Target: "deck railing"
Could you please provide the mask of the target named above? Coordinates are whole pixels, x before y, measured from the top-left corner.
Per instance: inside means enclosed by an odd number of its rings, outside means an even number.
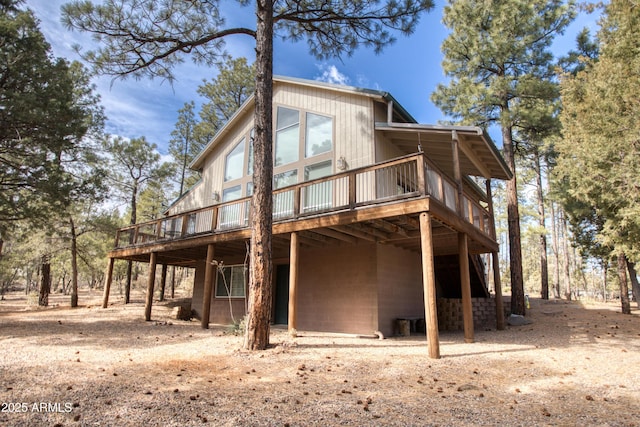
[[[386,202],[424,196],[429,196],[444,204],[456,216],[460,210],[462,218],[492,238],[491,219],[488,210],[464,192],[460,202],[454,180],[450,179],[421,153],[418,153],[373,165],[344,172],[282,188],[273,191],[273,222],[293,220],[309,216],[354,209]],[[121,228],[117,233],[116,248],[159,241],[178,239],[202,234],[248,228],[251,216],[250,197],[236,200],[161,218],[157,220]],[[459,203],[463,206],[458,210]]]

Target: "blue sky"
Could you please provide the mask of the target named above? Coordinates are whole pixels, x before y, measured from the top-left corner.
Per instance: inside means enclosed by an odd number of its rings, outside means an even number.
[[[308,54],[306,42],[293,43],[276,40],[274,47],[274,73],[279,75],[328,81],[390,92],[420,123],[434,124],[446,117],[430,102],[430,96],[437,84],[446,81],[441,67],[442,55],[439,47],[448,33],[441,20],[444,1],[436,0],[436,6],[432,12],[423,15],[416,32],[408,38],[398,34],[396,43],[388,47],[378,56],[370,50],[360,49],[351,57],[321,62]],[[158,80],[115,80],[109,76],[98,77],[93,80],[101,97],[108,119],[106,132],[129,138],[144,136],[151,142],[157,144],[161,153],[166,154],[169,137],[177,119],[177,111],[187,102],[194,100],[197,104],[201,102],[197,89],[204,79],[211,79],[215,70],[193,64],[188,59],[176,70],[177,80],[172,85]],[[66,0],[26,0],[27,5],[41,21],[41,30],[51,45],[54,55],[72,60],[79,58],[72,48],[75,43],[89,49],[93,44],[90,35],[66,30],[60,23],[60,7]],[[557,39],[555,51],[559,56],[574,47],[575,34],[586,25],[595,30],[595,17],[581,15],[563,37]],[[254,61],[254,40],[247,36],[234,36],[227,39],[226,48],[233,57],[243,56]],[[228,25],[242,24],[253,28],[253,10],[249,7],[226,15]]]

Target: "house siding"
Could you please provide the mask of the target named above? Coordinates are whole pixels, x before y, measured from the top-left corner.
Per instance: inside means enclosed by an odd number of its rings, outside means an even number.
[[[373,101],[368,97],[356,94],[331,91],[324,88],[318,88],[280,83],[276,83],[273,100],[274,106],[280,105],[334,117],[334,166],[337,158],[343,156],[351,169],[369,165],[375,162],[373,149],[374,133]]]
[[[424,307],[424,297],[422,279],[422,266],[419,254],[389,245],[377,245],[377,261],[376,265],[378,285],[378,312],[379,330],[386,336],[392,335],[394,331],[394,323],[397,318],[424,318],[425,314]]]
[[[374,244],[361,244],[354,246],[335,246],[330,248],[303,250],[300,255],[298,297],[298,329],[304,330],[349,333],[370,334],[377,329],[378,321],[377,317],[376,262],[376,252]]]

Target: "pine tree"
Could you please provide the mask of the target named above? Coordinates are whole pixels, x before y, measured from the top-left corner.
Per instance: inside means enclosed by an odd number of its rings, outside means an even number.
[[[472,124],[486,127],[494,123],[501,128],[504,158],[515,176],[507,183],[507,201],[511,282],[512,295],[511,311],[516,314],[525,314],[520,227],[520,217],[518,205],[514,134],[519,128],[527,126],[527,114],[531,102],[543,102],[552,100],[558,95],[554,81],[553,56],[549,49],[554,36],[561,33],[572,19],[572,2],[536,0],[496,0],[492,1],[466,0],[451,0],[445,8],[443,22],[452,32],[443,43],[442,48],[444,55],[443,68],[450,81],[447,85],[440,84],[431,99],[446,113],[466,124]]]
[[[623,312],[628,312],[628,294],[622,289],[626,266],[625,257],[637,262],[640,254],[638,243],[640,236],[640,192],[637,184],[640,180],[640,166],[637,160],[640,155],[640,121],[640,106],[637,101],[640,96],[640,41],[637,36],[640,29],[640,9],[634,0],[614,0],[605,7],[598,38],[600,51],[597,60],[585,60],[583,69],[574,75],[568,74],[562,82],[562,94],[563,108],[562,118],[564,137],[557,147],[559,154],[558,177],[565,182],[569,198],[593,209],[593,217],[600,221],[599,227],[594,230],[595,242],[610,250],[609,255],[618,259],[618,272],[621,279],[621,297]],[[569,205],[567,211],[576,216]]]

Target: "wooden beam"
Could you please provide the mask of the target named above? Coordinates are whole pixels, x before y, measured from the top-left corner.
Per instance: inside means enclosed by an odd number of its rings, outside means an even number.
[[[435,273],[431,235],[431,218],[429,213],[425,212],[420,214],[421,236],[422,262],[423,284],[424,290],[426,329],[427,336],[429,357],[437,359],[440,358],[439,337],[436,297]]]
[[[157,256],[157,252],[152,252],[150,255],[149,272],[147,288],[146,300],[145,307],[145,320],[150,322],[151,318],[151,314],[155,282]]]
[[[349,227],[353,228],[364,233],[372,235],[380,239],[387,239],[391,237],[389,234],[374,227],[365,223],[360,222],[360,223],[351,224]]]
[[[460,150],[464,153],[467,158],[480,173],[482,173],[483,177],[487,179],[492,176],[491,172],[487,169],[485,165],[467,144],[466,141],[462,140],[459,145]]]
[[[214,245],[210,243],[207,247],[207,253],[205,269],[204,288],[203,303],[201,325],[202,329],[208,329],[209,325],[210,307],[213,289],[213,284],[217,269],[214,265]]]
[[[298,237],[300,243],[311,247],[322,247],[326,246],[325,240],[324,242],[320,239],[324,236],[317,236],[318,238],[311,237],[309,232],[297,232],[301,234]]]
[[[298,278],[299,256],[299,252],[300,246],[297,232],[291,233],[290,246],[290,263],[289,286],[288,320],[288,331],[297,330],[297,296]]]
[[[468,241],[467,235],[463,233],[458,233],[458,247],[460,274],[462,301],[464,336],[465,342],[470,343],[474,342],[473,308],[471,298],[470,275],[469,264]]]
[[[316,229],[312,232],[329,237],[346,242],[351,244],[355,244],[359,241],[355,236],[348,235],[338,231],[326,228],[322,228],[320,229]]]
[[[408,231],[402,227],[396,224],[390,222],[385,219],[377,219],[372,221],[372,224],[388,232],[395,234],[399,234],[406,237],[408,236]]]
[[[331,227],[329,228],[349,235],[368,241],[376,242],[376,238],[367,233],[363,232],[359,230],[352,229],[351,227],[343,225]]]
[[[107,308],[112,280],[115,258],[109,258],[108,260],[105,277],[103,300],[102,308]]]

